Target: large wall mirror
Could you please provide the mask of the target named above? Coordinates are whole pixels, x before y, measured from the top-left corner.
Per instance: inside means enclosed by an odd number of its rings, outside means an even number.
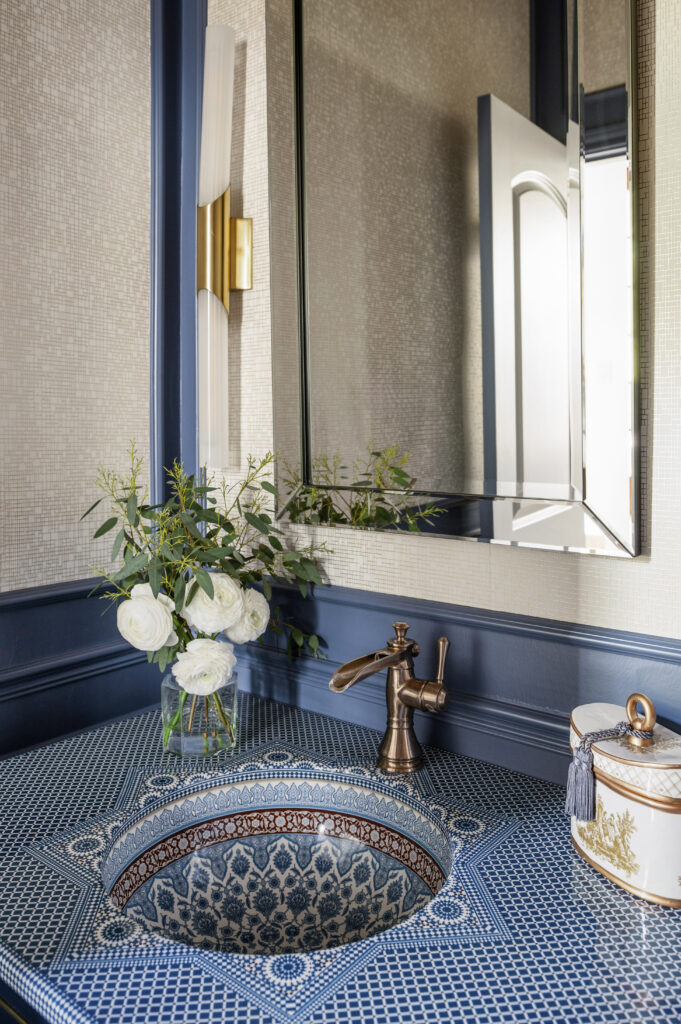
[[[287,460],[279,481],[292,521],[443,533],[488,542],[626,556],[637,554],[637,383],[632,22],[627,0],[268,0],[268,69],[275,427],[275,443]]]

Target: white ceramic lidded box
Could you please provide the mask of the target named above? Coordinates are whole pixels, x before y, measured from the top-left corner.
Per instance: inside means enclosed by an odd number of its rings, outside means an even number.
[[[652,739],[645,741],[629,736],[594,741],[592,747],[595,784],[595,819],[590,821],[571,820],[572,843],[585,860],[613,882],[632,893],[649,901],[671,907],[681,907],[681,736],[666,727],[655,724],[655,709],[650,699],[636,693],[627,701],[626,712],[621,706],[605,703],[582,704],[571,715],[570,745],[573,751],[585,733],[608,730],[627,718],[636,729],[652,730]],[[636,704],[644,706],[645,717],[637,717]]]

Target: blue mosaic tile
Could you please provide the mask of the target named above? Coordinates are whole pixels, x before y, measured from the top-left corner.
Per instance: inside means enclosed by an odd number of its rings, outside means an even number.
[[[241,696],[239,743],[235,754],[192,763],[161,754],[158,714],[140,714],[1,762],[5,827],[0,838],[0,977],[51,1022],[182,1022],[239,1020],[239,1024],[394,1024],[541,1024],[681,1024],[681,1003],[676,983],[681,942],[681,913],[646,903],[618,889],[587,866],[571,849],[560,788],[467,758],[429,749],[427,767],[413,778],[392,781],[374,770],[377,732],[250,696]],[[191,947],[154,932],[110,902],[101,878],[102,859],[131,819],[163,806],[174,793],[205,790],[207,772],[231,773],[256,780],[303,770],[332,778],[349,773],[360,788],[401,795],[408,805],[436,807],[452,844],[451,868],[441,891],[398,925],[355,943],[303,953],[290,951],[281,956],[246,956]]]

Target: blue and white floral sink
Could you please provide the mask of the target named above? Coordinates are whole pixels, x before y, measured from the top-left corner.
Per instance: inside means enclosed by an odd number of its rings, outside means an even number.
[[[333,947],[366,939],[401,923],[423,909],[443,887],[452,864],[451,838],[446,827],[447,812],[414,796],[408,785],[379,780],[374,773],[308,766],[272,765],[194,778],[149,801],[117,831],[103,857],[102,876],[114,906],[151,932],[202,948],[232,953],[269,954],[297,953]]]

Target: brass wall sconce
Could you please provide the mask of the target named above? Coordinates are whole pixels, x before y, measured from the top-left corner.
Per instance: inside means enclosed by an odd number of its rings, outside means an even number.
[[[200,465],[222,471],[229,466],[229,418],[228,414],[229,334],[228,317],[231,291],[252,289],[253,234],[252,220],[230,217],[230,171],[235,49],[235,32],[226,25],[211,25],[206,28],[197,223],[198,426],[199,456]]]
[[[248,290],[252,289],[253,237],[252,218],[230,218],[230,190],[228,187],[225,192],[212,202],[197,208],[197,293],[204,289],[213,294],[221,301],[229,314],[229,293],[233,290]]]

